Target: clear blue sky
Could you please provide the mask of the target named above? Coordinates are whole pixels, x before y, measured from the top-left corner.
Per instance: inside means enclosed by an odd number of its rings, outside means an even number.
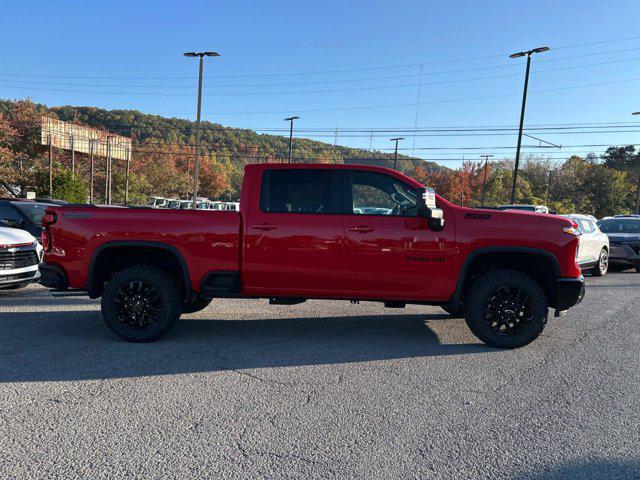
[[[181,56],[185,50],[217,50],[223,56],[205,60],[204,118],[228,126],[252,128],[286,128],[282,119],[292,113],[302,116],[296,127],[302,129],[414,128],[420,64],[424,64],[418,127],[517,126],[526,59],[509,59],[507,54],[547,44],[552,50],[534,57],[526,119],[527,125],[602,122],[633,122],[630,112],[640,110],[640,1],[483,1],[400,1],[185,1],[86,2],[78,1],[0,1],[0,29],[3,49],[0,54],[0,98],[29,98],[51,106],[85,105],[111,109],[132,109],[167,116],[195,119],[197,72],[197,61]],[[416,154],[424,158],[477,158],[482,151],[504,157],[510,151],[492,147],[515,145],[516,137],[510,134],[497,136],[416,137]],[[558,134],[547,132],[535,134],[554,143],[567,145],[640,143],[640,127],[620,133]],[[368,147],[371,141],[367,132],[361,137],[349,137],[338,135],[338,144]],[[599,147],[566,148],[552,156],[563,156],[570,152],[602,151]],[[373,138],[373,148],[389,148],[391,135]],[[403,146],[410,149],[414,140],[405,132]],[[449,147],[453,150],[429,151],[429,147]]]

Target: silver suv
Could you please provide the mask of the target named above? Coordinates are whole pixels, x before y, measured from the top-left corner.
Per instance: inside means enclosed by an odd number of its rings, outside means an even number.
[[[39,264],[42,259],[43,249],[33,236],[26,231],[13,228],[0,227],[0,289],[18,289],[26,287],[29,283],[36,282],[41,277],[38,268]]]

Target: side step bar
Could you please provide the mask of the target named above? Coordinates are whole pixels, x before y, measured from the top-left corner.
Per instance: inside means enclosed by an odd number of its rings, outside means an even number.
[[[295,297],[275,297],[269,299],[269,305],[294,305],[306,302],[307,299],[303,298]]]

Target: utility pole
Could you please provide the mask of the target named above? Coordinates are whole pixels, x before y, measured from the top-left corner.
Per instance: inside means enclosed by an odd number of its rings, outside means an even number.
[[[48,149],[49,171],[49,198],[53,198],[53,163],[52,156],[53,150],[51,133],[48,133],[47,139],[48,141]]]
[[[391,141],[395,141],[394,158],[394,160],[393,169],[396,170],[397,164],[398,146],[398,142],[405,139],[403,137],[399,137],[397,138],[393,138],[389,140]]]
[[[110,202],[109,194],[110,190],[110,179],[111,171],[110,173],[111,165],[110,156],[111,152],[111,148],[110,141],[111,138],[108,134],[106,140],[105,175],[105,187],[104,204],[109,206]]]
[[[289,147],[288,154],[288,163],[292,163],[292,151],[293,137],[293,133],[294,121],[300,118],[299,116],[294,116],[283,119],[286,121],[289,121],[290,123]]]
[[[129,182],[130,166],[130,162],[131,150],[127,148],[126,153],[126,162],[125,183],[125,205],[128,205],[129,193]]]
[[[481,157],[485,159],[484,171],[484,175],[483,180],[482,189],[481,206],[485,207],[485,200],[486,184],[487,176],[488,162],[488,158],[490,158],[494,156],[492,155],[481,155]]]
[[[90,153],[90,196],[89,201],[92,205],[94,201],[94,151],[95,139],[89,139]]]
[[[640,214],[640,152],[637,152],[636,155],[639,164],[638,167],[637,191],[636,206],[635,212],[636,214]],[[633,112],[632,115],[640,115],[640,111],[636,112]]]
[[[74,134],[71,134],[70,138],[71,142],[71,170],[72,176],[74,176],[75,170],[75,141]]]
[[[550,200],[550,196],[551,180],[553,172],[554,171],[550,169],[548,173],[548,182],[546,200],[546,204],[548,207]]]
[[[196,144],[194,164],[194,178],[193,199],[192,208],[196,209],[197,205],[198,185],[199,168],[200,146],[200,127],[201,111],[203,64],[204,57],[216,57],[220,55],[216,52],[207,51],[203,52],[187,52],[182,55],[189,57],[199,57],[199,74],[198,93],[197,108],[196,131]]]
[[[513,176],[511,199],[511,205],[515,204],[517,178],[519,165],[523,128],[529,77],[530,72],[531,58],[532,54],[537,53],[541,53],[550,50],[549,47],[540,47],[527,51],[515,53],[509,56],[511,58],[517,58],[525,56],[527,57],[526,69],[520,119],[515,162]]]

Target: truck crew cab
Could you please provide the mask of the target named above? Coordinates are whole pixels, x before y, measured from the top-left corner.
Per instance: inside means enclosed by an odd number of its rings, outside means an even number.
[[[414,180],[394,170],[369,166],[312,164],[258,164],[245,168],[239,211],[132,209],[76,205],[48,207],[42,237],[45,254],[41,283],[58,291],[85,291],[90,298],[101,298],[102,316],[112,332],[127,340],[139,342],[154,340],[166,333],[183,313],[201,310],[214,298],[267,298],[274,304],[296,304],[312,298],[377,301],[395,309],[410,304],[438,305],[454,315],[463,315],[473,334],[489,345],[510,348],[524,346],[538,337],[545,325],[550,307],[558,315],[582,300],[585,285],[576,258],[578,243],[576,224],[565,218],[528,212],[473,209],[455,206]]]

